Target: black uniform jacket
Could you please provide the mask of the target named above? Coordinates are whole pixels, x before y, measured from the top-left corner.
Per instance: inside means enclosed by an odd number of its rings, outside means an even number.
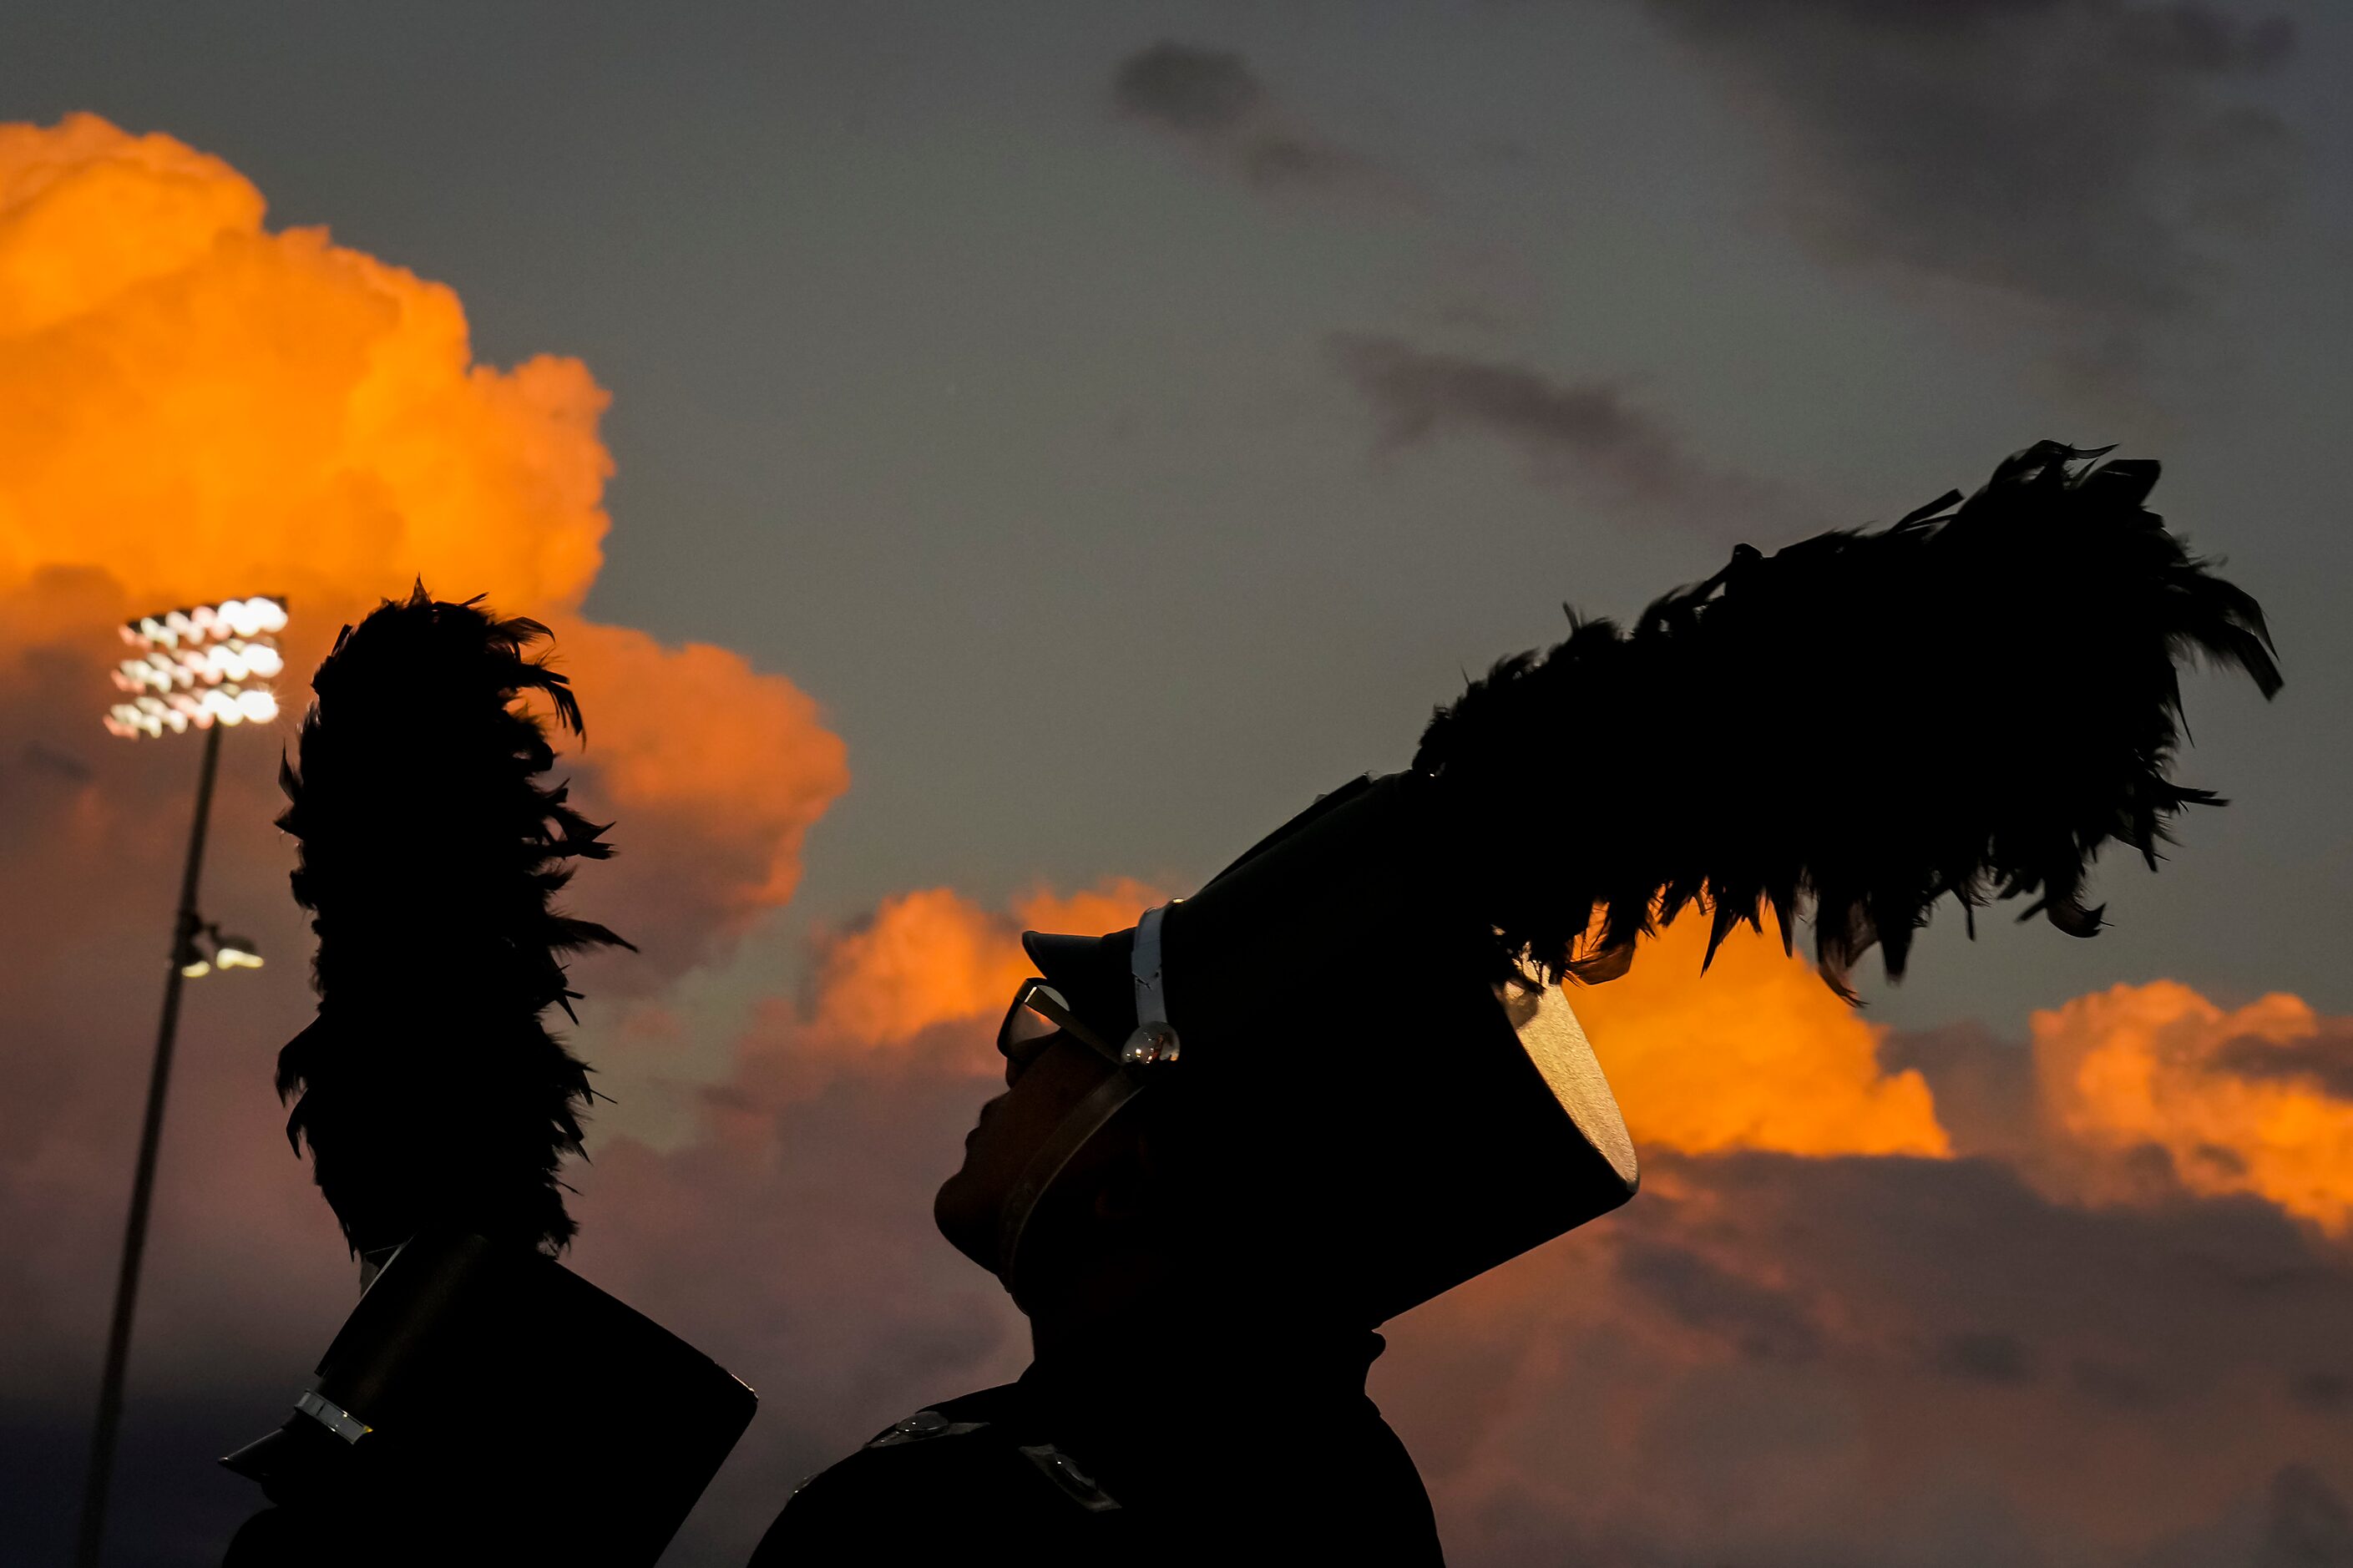
[[[1344,1563],[1354,1568],[1424,1568],[1442,1562],[1428,1496],[1406,1451],[1362,1389],[1368,1355],[1356,1354],[1352,1377],[1233,1381],[1142,1379],[1108,1367],[1099,1377],[1056,1381],[1033,1369],[1019,1382],[952,1400],[903,1419],[797,1490],[752,1559],[754,1568],[799,1568],[1004,1561],[1032,1568],[1188,1563],[1221,1568],[1258,1563]]]

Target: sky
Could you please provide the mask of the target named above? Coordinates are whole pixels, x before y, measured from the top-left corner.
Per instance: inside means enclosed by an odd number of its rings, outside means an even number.
[[[1021,927],[1103,931],[1190,887],[1323,789],[1405,762],[1427,713],[1488,662],[1715,571],[1733,547],[1897,516],[2045,436],[2165,461],[2153,505],[2265,605],[2288,686],[2268,705],[2237,679],[2191,678],[2180,776],[2232,802],[2187,818],[2158,876],[2114,857],[2094,885],[2112,926],[2094,941],[1946,911],[1894,987],[1865,963],[1858,1013],[1766,943],[1736,941],[1704,981],[1689,931],[1577,1001],[1646,1160],[1634,1205],[1392,1323],[1372,1388],[1421,1465],[1456,1563],[2203,1568],[2353,1563],[2353,1032],[2348,569],[2334,460],[2348,403],[2352,21],[2325,6],[2131,0],[1503,0],[1433,5],[83,6],[13,18],[0,64],[0,1560],[56,1561],[69,1541],[195,759],[193,742],[115,742],[98,728],[118,619],[257,588],[290,595],[297,670],[375,600],[412,582],[549,621],[589,723],[565,767],[622,851],[571,896],[641,948],[581,963],[577,1049],[599,1069],[573,1265],[709,1351],[761,1391],[762,1413],[667,1561],[739,1563],[795,1481],[915,1407],[1018,1370],[1019,1320],[928,1227],[928,1198],[981,1098]],[[205,905],[272,961],[190,987],[131,1386],[112,1562],[211,1562],[252,1496],[210,1459],[274,1424],[352,1298],[352,1268],[280,1126],[270,1061],[311,1006],[273,778],[285,728],[228,735]]]

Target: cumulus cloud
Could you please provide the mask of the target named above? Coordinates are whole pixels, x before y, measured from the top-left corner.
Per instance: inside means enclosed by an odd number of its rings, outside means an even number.
[[[615,819],[619,854],[583,880],[582,899],[593,899],[640,949],[629,961],[605,963],[599,974],[642,987],[721,952],[764,913],[789,900],[798,884],[804,836],[849,784],[845,745],[828,730],[818,702],[784,677],[761,673],[733,651],[702,642],[670,647],[634,628],[603,626],[569,614],[555,621],[555,658],[582,696],[590,738],[562,763],[580,774],[583,800],[598,820]]]
[[[1707,924],[1695,915],[1668,925],[1623,977],[1577,991],[1574,998],[1638,1142],[1700,1154],[1740,1147],[1816,1155],[1846,1153],[1945,1156],[1951,1152],[1926,1079],[1912,1068],[1887,1071],[1878,1051],[1883,1034],[1832,994],[1805,959],[1786,955],[1778,941],[1743,928],[1726,939],[1703,978]]]
[[[1400,198],[1403,186],[1372,161],[1313,131],[1274,100],[1247,59],[1239,52],[1163,40],[1137,50],[1119,62],[1112,79],[1112,102],[1124,116],[1178,139],[1208,162],[1255,188],[1270,193],[1318,192]]]
[[[1400,339],[1378,334],[1341,333],[1328,344],[1336,366],[1369,405],[1377,423],[1377,452],[1393,453],[1451,437],[1475,436],[1501,441],[1519,451],[1536,482],[1584,488],[1642,521],[1663,522],[1728,539],[1774,536],[1809,527],[1812,520],[1790,497],[1763,480],[1719,468],[1691,453],[1667,422],[1633,401],[1623,383],[1609,379],[1557,380],[1526,365],[1419,348]]]
[[[2346,1359],[2334,1322],[2353,1307],[2353,1266],[2312,1233],[2263,1205],[2189,1199],[2164,1211],[2085,1208],[2050,1195],[1991,1162],[1739,1154],[1652,1157],[1644,1194],[1614,1216],[1445,1297],[1392,1327],[1375,1391],[1423,1463],[1455,1561],[1646,1563],[2063,1563],[2115,1568],[2159,1563],[2226,1568],[2263,1561],[2266,1537],[2326,1525],[2353,1484],[2353,1435],[2341,1415],[2299,1405],[2295,1380]]]
[[[2231,1011],[2176,983],[2118,986],[2032,1016],[2031,1023],[2042,1105],[2073,1142],[2108,1157],[2108,1166],[2093,1178],[2097,1189],[2128,1196],[2156,1168],[2162,1177],[2202,1194],[2253,1194],[2340,1235],[2353,1228],[2353,1099],[2345,1094],[2344,1072],[2353,1021],[2323,1018],[2299,998],[2274,994]]]
[[[269,590],[290,596],[290,664],[298,673],[317,660],[340,626],[419,577],[446,598],[487,594],[501,610],[545,618],[585,693],[594,745],[570,760],[590,810],[622,819],[619,889],[651,912],[654,945],[631,978],[645,984],[720,951],[760,912],[791,895],[804,832],[847,784],[843,748],[804,692],[713,646],[664,647],[638,631],[591,623],[578,612],[601,566],[610,458],[596,433],[607,396],[579,361],[543,354],[504,371],[473,362],[463,309],[453,291],[305,229],[268,230],[260,192],[227,164],[161,134],[133,137],[89,114],[49,127],[0,125],[0,688],[70,661],[90,694],[102,694],[113,620],[173,605]],[[69,729],[34,731],[26,740],[57,753],[96,725],[86,700]],[[640,875],[630,854],[662,861],[659,876]],[[300,676],[286,682],[289,710],[299,712]]]
[[[2292,24],[2196,3],[2145,5],[2121,0],[1806,0],[1764,6],[1736,0],[1649,0],[1649,7],[1726,80],[1779,158],[1782,205],[1800,234],[1831,258],[1956,281],[2046,308],[2073,353],[2123,367],[2149,327],[2199,309],[2211,294],[2217,266],[2211,236],[2258,215],[2261,193],[2277,186],[2287,134],[2277,118],[2231,95],[2232,82],[2277,66],[2295,47]]]
[[[1023,896],[1008,912],[987,911],[945,888],[917,890],[887,898],[859,927],[835,935],[828,943],[819,982],[818,1027],[823,1035],[866,1047],[899,1046],[941,1026],[996,1020],[1019,982],[1034,972],[1018,940],[1023,929],[1086,935],[1125,928],[1166,895],[1134,879],[1122,878],[1069,896],[1040,889]],[[992,1058],[982,1062],[985,1071],[997,1068]]]

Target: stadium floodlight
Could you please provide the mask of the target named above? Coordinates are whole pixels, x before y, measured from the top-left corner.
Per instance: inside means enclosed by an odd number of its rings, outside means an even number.
[[[112,673],[112,683],[128,700],[113,704],[100,721],[111,733],[130,740],[273,720],[279,710],[272,682],[285,668],[275,637],[288,625],[284,600],[259,595],[143,616],[121,626],[121,636],[136,656],[121,660]]]
[[[166,979],[163,1013],[149,1087],[86,1482],[75,1562],[94,1568],[99,1561],[140,1270],[147,1228],[182,984],[218,969],[259,968],[263,960],[250,939],[226,935],[197,914],[197,893],[222,731],[245,723],[269,723],[280,712],[273,682],[285,668],[276,639],[289,623],[284,599],[275,595],[253,595],[138,617],[119,629],[129,652],[111,674],[120,698],[101,717],[108,732],[131,740],[204,731],[205,746]]]

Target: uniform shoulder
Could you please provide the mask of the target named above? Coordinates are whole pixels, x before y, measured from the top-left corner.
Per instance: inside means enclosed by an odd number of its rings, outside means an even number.
[[[788,1563],[806,1565],[875,1561],[878,1548],[908,1554],[954,1545],[980,1517],[1001,1506],[1003,1468],[1015,1452],[997,1430],[1016,1407],[1010,1384],[930,1405],[888,1426],[851,1455],[806,1480],[795,1490],[752,1560],[752,1568]]]
[[[1018,1384],[1008,1384],[980,1391],[923,1408],[885,1428],[868,1442],[863,1451],[896,1448],[948,1437],[960,1437],[1018,1419]]]

